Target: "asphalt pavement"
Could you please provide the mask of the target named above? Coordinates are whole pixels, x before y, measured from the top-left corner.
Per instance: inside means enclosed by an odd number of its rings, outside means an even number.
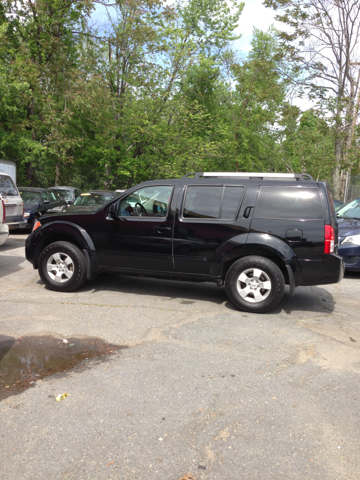
[[[261,315],[237,311],[227,299],[224,289],[208,283],[202,284],[102,274],[74,293],[57,293],[46,289],[24,255],[25,234],[12,234],[0,251],[0,339],[21,339],[28,336],[78,339],[97,338],[122,348],[104,357],[86,360],[67,372],[53,374],[33,383],[31,388],[0,401],[0,478],[5,480],[60,479],[83,480],[117,479],[126,480],[280,480],[293,479],[360,480],[360,314],[360,274],[348,274],[340,284],[297,288],[293,300],[287,294],[275,312]],[[64,392],[70,395],[59,402],[55,398]]]

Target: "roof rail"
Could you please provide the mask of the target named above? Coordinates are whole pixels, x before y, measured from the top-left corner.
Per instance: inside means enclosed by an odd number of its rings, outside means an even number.
[[[199,178],[212,177],[220,178],[218,177],[228,177],[256,179],[291,179],[299,181],[303,180],[310,181],[315,181],[312,176],[307,174],[271,173],[264,172],[260,173],[250,172],[192,172],[187,174],[182,178],[187,178],[193,175],[195,179]]]

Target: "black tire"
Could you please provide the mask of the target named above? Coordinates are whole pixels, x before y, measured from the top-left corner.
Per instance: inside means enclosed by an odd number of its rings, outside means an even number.
[[[269,259],[259,256],[246,256],[235,262],[230,268],[227,273],[225,281],[225,287],[227,295],[230,301],[236,305],[240,310],[255,313],[263,313],[274,309],[280,302],[283,296],[285,288],[285,282],[283,274],[277,265]]]
[[[40,277],[47,287],[54,291],[71,292],[81,287],[84,283],[86,279],[86,263],[84,255],[78,247],[68,242],[62,241],[58,241],[47,246],[41,253],[39,259],[38,266]],[[54,270],[49,271],[48,264],[53,266]]]

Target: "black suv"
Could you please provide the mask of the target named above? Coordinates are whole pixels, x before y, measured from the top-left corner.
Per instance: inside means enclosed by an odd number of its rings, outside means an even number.
[[[90,212],[73,211],[41,218],[26,242],[26,258],[38,269],[42,280],[50,289],[61,291],[73,291],[100,272],[114,272],[199,281],[210,281],[225,286],[228,297],[239,309],[252,312],[264,312],[274,309],[282,299],[286,283],[292,297],[296,286],[337,283],[343,278],[344,263],[337,254],[338,230],[333,202],[326,183],[314,181],[309,175],[297,174],[233,173],[193,173],[179,179],[146,182],[131,188],[105,205]]]

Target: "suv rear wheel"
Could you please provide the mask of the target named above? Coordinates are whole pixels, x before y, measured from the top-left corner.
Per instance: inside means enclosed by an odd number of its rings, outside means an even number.
[[[262,313],[274,309],[279,303],[283,296],[285,288],[285,283],[283,274],[277,265],[269,259],[259,256],[248,256],[240,259],[231,266],[227,273],[225,283],[225,287],[228,297],[240,310],[257,313]]]
[[[42,280],[51,290],[67,292],[74,291],[82,286],[86,279],[86,264],[84,255],[78,247],[68,242],[60,241],[49,245],[41,252],[39,259],[39,273]]]

